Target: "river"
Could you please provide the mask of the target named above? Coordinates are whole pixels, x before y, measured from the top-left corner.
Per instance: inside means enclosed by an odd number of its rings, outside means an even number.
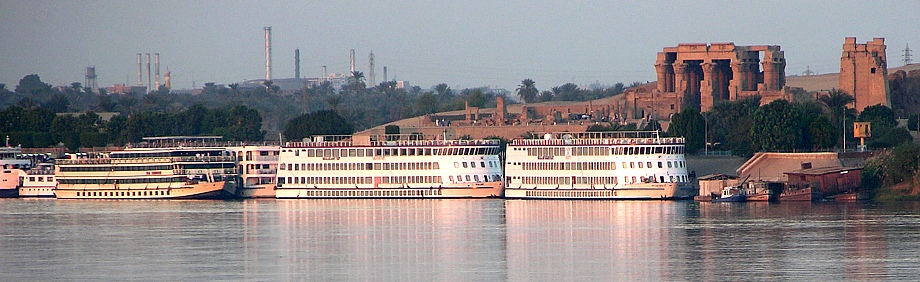
[[[95,280],[115,281],[132,280],[250,280],[499,281],[694,280],[913,280],[920,276],[920,205],[914,202],[884,203],[700,203],[688,201],[660,201],[466,200],[362,199],[206,201],[88,201],[41,199],[0,199],[0,281]]]

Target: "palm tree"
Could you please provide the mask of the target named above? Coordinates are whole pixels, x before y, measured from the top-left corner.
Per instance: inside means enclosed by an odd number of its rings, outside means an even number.
[[[529,79],[524,79],[516,90],[519,97],[526,103],[533,102],[539,93],[538,89],[537,89],[533,80],[528,78]]]
[[[352,71],[351,76],[348,81],[349,87],[349,88],[354,92],[352,93],[357,95],[359,90],[362,90],[366,88],[366,86],[364,83],[364,76],[363,72],[357,71]]]
[[[855,98],[849,94],[842,90],[837,89],[833,89],[829,91],[828,95],[818,97],[818,101],[824,105],[829,109],[831,114],[836,120],[836,125],[844,133],[846,129],[846,126],[843,120],[844,116],[848,114],[848,111],[852,111],[847,106],[855,102]]]

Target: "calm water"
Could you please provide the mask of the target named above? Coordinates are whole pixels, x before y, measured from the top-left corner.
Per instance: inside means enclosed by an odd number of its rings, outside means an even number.
[[[898,207],[875,204],[831,203],[778,203],[717,204],[686,202],[467,200],[258,200],[236,201],[87,201],[0,199],[0,281],[71,280],[305,280],[446,281],[748,280],[867,280],[916,279],[920,274],[920,207],[915,203],[897,203]]]

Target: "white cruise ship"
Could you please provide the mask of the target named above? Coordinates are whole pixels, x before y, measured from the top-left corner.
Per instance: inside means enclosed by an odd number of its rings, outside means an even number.
[[[235,194],[237,173],[235,159],[225,147],[217,143],[221,136],[189,137],[151,137],[143,138],[148,144],[140,144],[133,148],[102,154],[56,160],[55,177],[58,183],[55,193],[58,199],[166,199],[215,198]]]
[[[669,199],[690,197],[695,194],[690,183],[684,155],[684,138],[659,137],[658,132],[592,132],[576,133],[566,132],[562,133],[548,133],[532,139],[515,139],[507,146],[505,166],[505,197],[523,199]]]
[[[502,171],[499,156],[501,149],[499,140],[447,140],[438,136],[406,135],[389,135],[385,136],[316,136],[313,142],[291,142],[281,147],[276,193],[276,198],[463,198],[502,197]]]
[[[240,174],[238,195],[244,198],[275,198],[275,184],[280,150],[280,146],[276,145],[243,145],[241,146],[228,147],[236,157],[238,164],[237,170]]]

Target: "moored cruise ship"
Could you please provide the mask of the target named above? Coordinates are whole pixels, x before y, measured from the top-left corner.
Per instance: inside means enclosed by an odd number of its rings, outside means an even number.
[[[548,133],[532,139],[515,139],[507,146],[505,166],[505,197],[527,199],[662,199],[685,198],[694,195],[685,163],[683,138],[660,137],[658,132],[634,132],[618,132]]]
[[[238,191],[238,195],[244,198],[275,198],[275,183],[279,157],[280,146],[276,145],[243,145],[241,146],[234,146],[229,148],[237,158],[238,164],[238,171],[240,175]]]
[[[281,147],[276,192],[276,198],[477,198],[502,196],[502,172],[499,154],[501,149],[499,140],[446,140],[440,136],[404,135],[388,135],[384,136],[316,136],[313,142],[291,142]]]
[[[215,198],[235,194],[236,183],[227,183],[236,181],[236,160],[225,147],[218,144],[219,136],[187,137],[144,137],[145,142],[124,150],[67,159],[58,159],[55,168],[55,177],[58,182],[55,192],[57,199],[184,199]]]

